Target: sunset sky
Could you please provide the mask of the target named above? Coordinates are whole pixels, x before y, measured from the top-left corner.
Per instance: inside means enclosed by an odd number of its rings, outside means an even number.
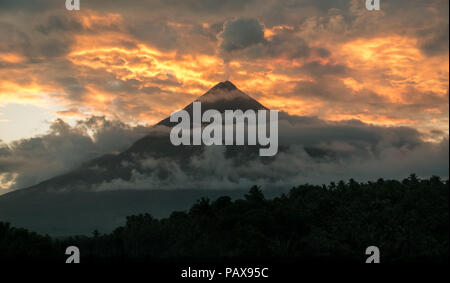
[[[81,11],[66,11],[64,0],[0,0],[0,31],[3,39],[0,44],[0,139],[7,142],[44,133],[58,116],[69,123],[95,115],[122,121],[131,125],[151,125],[193,100],[218,82],[227,79],[269,108],[304,116],[315,116],[327,120],[344,120],[355,119],[379,125],[406,125],[417,129],[433,140],[448,136],[449,60],[449,17],[447,0],[419,1],[381,0],[381,11],[367,11],[363,0],[336,1],[294,0],[223,0],[81,1]]]

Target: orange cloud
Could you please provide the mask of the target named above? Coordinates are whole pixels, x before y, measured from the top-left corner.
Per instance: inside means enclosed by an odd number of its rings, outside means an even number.
[[[405,92],[411,85],[423,92],[433,92],[441,95],[445,95],[448,89],[448,80],[443,80],[443,75],[448,75],[449,70],[448,65],[448,55],[437,58],[431,58],[424,56],[417,47],[417,39],[398,36],[389,36],[391,37],[377,38],[369,40],[365,39],[360,39],[342,45],[337,54],[350,67],[361,72],[365,76],[360,78],[361,84],[359,87],[363,86],[391,99],[395,102],[409,103],[411,101],[409,97],[405,96]]]
[[[321,118],[333,120],[359,119],[368,123],[388,125],[408,125],[426,129],[434,127],[448,131],[448,111],[438,104],[448,98],[448,54],[428,58],[418,47],[418,39],[410,36],[389,35],[373,38],[358,38],[339,43],[325,37],[309,43],[311,48],[326,47],[332,54],[324,59],[313,52],[310,56],[291,59],[287,57],[277,57],[248,59],[236,56],[226,63],[221,59],[218,49],[206,54],[194,49],[183,53],[176,50],[165,50],[138,40],[128,33],[125,27],[125,19],[122,15],[109,13],[101,14],[86,10],[78,19],[86,32],[74,33],[70,51],[62,60],[70,63],[71,73],[59,74],[50,63],[30,65],[22,69],[0,70],[0,106],[9,103],[27,103],[38,104],[55,103],[67,108],[58,115],[77,117],[90,114],[114,116],[129,122],[154,123],[193,100],[227,75],[239,87],[268,107],[299,115],[315,115]],[[342,65],[350,71],[344,74],[332,74],[324,79],[300,70],[312,61],[324,69]],[[75,99],[68,95],[69,91],[52,79],[62,75],[79,80],[84,92]],[[308,96],[295,86],[300,82],[309,82],[329,91],[331,97],[322,97],[314,93]],[[296,27],[289,25],[280,25],[264,29],[264,37],[269,40],[274,36],[287,30],[295,34]],[[16,64],[25,63],[25,58],[17,52],[0,53],[0,61]],[[170,22],[168,26],[183,30],[185,24]],[[201,22],[202,29],[211,29],[211,23]],[[94,29],[105,29],[100,33],[93,33]],[[417,107],[409,111],[406,106]],[[130,88],[120,88],[128,83]],[[83,109],[82,113],[75,109]],[[375,98],[368,96],[372,93]]]
[[[0,53],[0,62],[3,61],[3,62],[12,63],[20,63],[25,62],[25,57],[20,54],[16,53],[8,52],[6,53]]]

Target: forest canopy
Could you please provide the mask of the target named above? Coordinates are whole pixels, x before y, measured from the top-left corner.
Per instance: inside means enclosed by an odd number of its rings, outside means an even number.
[[[23,260],[64,262],[66,257],[64,253],[66,246],[77,246],[80,250],[82,262],[166,262],[188,260],[203,260],[222,261],[250,259],[288,261],[327,262],[364,262],[366,256],[364,252],[368,246],[376,246],[380,249],[382,262],[448,262],[449,244],[449,180],[443,181],[437,176],[422,180],[413,175],[401,181],[380,179],[374,182],[361,183],[351,180],[319,186],[307,184],[292,188],[289,193],[267,200],[259,186],[252,187],[243,199],[233,200],[226,195],[213,200],[205,198],[199,199],[188,211],[174,212],[168,218],[158,219],[149,214],[128,216],[125,225],[106,235],[95,231],[91,236],[76,236],[60,239],[44,236],[0,222],[0,261],[7,262]]]

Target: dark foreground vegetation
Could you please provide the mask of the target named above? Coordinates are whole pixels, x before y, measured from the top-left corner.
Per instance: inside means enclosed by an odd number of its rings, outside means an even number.
[[[67,256],[64,254],[66,247],[74,245],[80,249],[82,262],[119,262],[226,261],[254,259],[261,260],[324,262],[322,261],[365,262],[365,248],[372,245],[380,247],[382,262],[448,262],[449,246],[449,182],[436,177],[420,180],[413,175],[401,182],[393,180],[379,180],[375,182],[359,183],[352,180],[326,186],[302,185],[294,188],[287,194],[268,200],[258,187],[252,187],[245,198],[233,201],[226,195],[215,200],[201,199],[187,212],[173,212],[168,219],[156,219],[148,214],[128,217],[125,227],[119,227],[110,234],[100,234],[94,231],[92,236],[82,236],[60,239],[54,239],[11,226],[6,223],[0,223],[0,261],[9,262],[27,260],[64,262]]]

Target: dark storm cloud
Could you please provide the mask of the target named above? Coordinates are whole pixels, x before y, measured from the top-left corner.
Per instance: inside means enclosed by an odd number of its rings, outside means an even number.
[[[428,56],[432,56],[444,54],[448,53],[449,49],[449,27],[448,22],[440,25],[433,29],[429,29],[419,32],[422,38],[420,41],[420,47]]]
[[[285,29],[279,31],[274,35],[267,39],[264,36],[264,26],[258,20],[250,18],[239,18],[225,22],[223,27],[223,31],[218,35],[221,40],[219,48],[221,49],[223,57],[227,58],[231,56],[234,58],[262,59],[279,58],[293,59],[307,57],[311,54],[311,49],[306,41],[302,38],[296,35],[295,30]],[[321,52],[326,54],[326,50],[322,48]]]
[[[223,32],[219,35],[222,40],[220,46],[221,49],[228,52],[236,50],[244,49],[248,47],[265,41],[264,36],[264,28],[256,19],[242,18],[237,19],[228,21],[224,24]]]

